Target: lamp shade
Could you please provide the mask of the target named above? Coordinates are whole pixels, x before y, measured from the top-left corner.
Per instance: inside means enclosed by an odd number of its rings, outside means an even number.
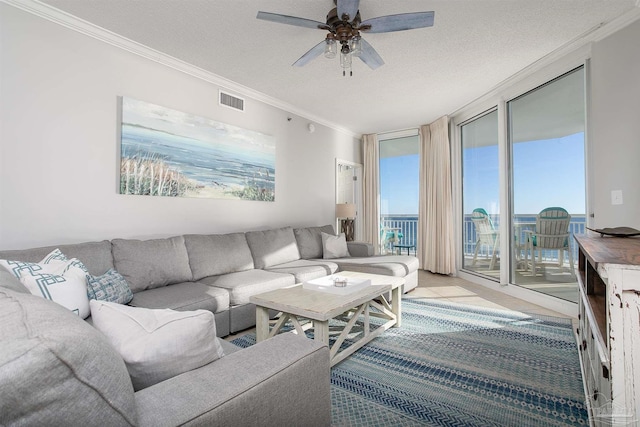
[[[336,217],[339,218],[355,218],[356,216],[356,205],[352,203],[344,203],[340,204],[336,204]]]

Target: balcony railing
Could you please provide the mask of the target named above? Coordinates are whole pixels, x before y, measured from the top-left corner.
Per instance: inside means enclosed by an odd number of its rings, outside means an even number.
[[[400,239],[399,244],[416,246],[417,242],[418,215],[389,215],[381,217],[381,224],[382,230],[393,230],[398,232],[398,236],[402,236]],[[388,247],[385,249],[389,250],[392,248]]]
[[[399,244],[417,245],[417,228],[418,219],[417,215],[383,215],[381,218],[381,225],[383,229],[392,230],[396,230],[402,235]],[[477,239],[474,226],[472,221],[470,215],[465,215],[463,229],[463,249],[465,257],[474,255]],[[585,231],[586,215],[572,215],[571,221],[569,227],[569,231],[571,235],[570,242],[572,249],[574,260],[577,260],[577,255],[578,249],[574,243],[573,238],[573,234],[583,234]],[[526,229],[533,229],[535,225],[536,217],[535,213],[528,215],[515,215],[514,222],[523,225],[517,228],[519,235],[515,236],[515,243],[524,242]],[[558,251],[543,251],[543,259],[546,261],[557,261]],[[495,226],[499,228],[500,219],[497,214],[491,218]],[[480,254],[485,255],[486,248],[481,248]]]

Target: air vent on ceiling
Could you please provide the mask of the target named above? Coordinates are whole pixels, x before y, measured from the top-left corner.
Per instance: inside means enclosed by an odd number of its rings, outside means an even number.
[[[222,91],[219,91],[219,104],[239,111],[244,111],[244,99],[231,95]]]

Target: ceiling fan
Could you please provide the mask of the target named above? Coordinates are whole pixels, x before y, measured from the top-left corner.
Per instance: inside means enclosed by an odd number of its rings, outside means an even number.
[[[301,67],[322,54],[328,58],[335,58],[338,52],[337,44],[340,43],[340,58],[344,77],[348,73],[352,75],[351,65],[353,56],[357,57],[374,70],[385,63],[373,47],[359,33],[382,33],[407,30],[433,26],[434,20],[434,11],[407,13],[383,16],[362,21],[360,16],[359,7],[360,0],[334,0],[336,7],[330,10],[326,18],[326,23],[303,18],[261,11],[257,15],[257,19],[308,28],[318,29],[328,31],[325,39],[312,48],[296,61],[292,65]]]

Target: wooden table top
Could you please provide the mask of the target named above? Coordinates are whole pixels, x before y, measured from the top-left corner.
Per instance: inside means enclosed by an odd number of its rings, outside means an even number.
[[[293,314],[315,320],[326,321],[343,313],[348,310],[385,293],[404,284],[404,278],[346,271],[338,273],[339,276],[371,280],[372,285],[349,294],[335,294],[303,288],[302,285],[274,290],[250,297],[250,302],[263,307]]]
[[[624,238],[618,237],[602,237],[594,235],[575,235],[575,238],[580,247],[584,250],[585,255],[589,260],[592,265],[605,264],[640,265],[640,238],[636,237],[628,237]]]

